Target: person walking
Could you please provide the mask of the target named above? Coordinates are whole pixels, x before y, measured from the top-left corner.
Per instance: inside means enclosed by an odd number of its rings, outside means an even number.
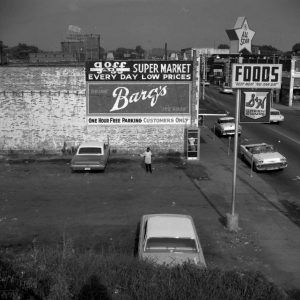
[[[147,147],[146,151],[142,154],[140,155],[145,158],[144,159],[145,164],[146,172],[148,172],[152,173],[152,164],[151,166],[152,160],[152,153],[150,149],[150,147]]]

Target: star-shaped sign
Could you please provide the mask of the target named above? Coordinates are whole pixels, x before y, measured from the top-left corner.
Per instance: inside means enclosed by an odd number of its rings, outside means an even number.
[[[240,28],[236,28],[234,29],[238,38],[239,43],[238,44],[238,50],[239,52],[244,49],[248,50],[251,54],[251,43],[255,32],[249,28],[248,24],[246,19],[244,19],[241,27]]]

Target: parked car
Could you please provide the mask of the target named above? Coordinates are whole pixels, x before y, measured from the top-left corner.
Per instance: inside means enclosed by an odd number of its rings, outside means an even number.
[[[108,158],[110,154],[110,147],[108,142],[106,143],[102,141],[88,141],[81,144],[78,148],[73,158],[72,158],[70,166],[72,171],[81,171],[104,170],[107,164]]]
[[[270,111],[270,123],[279,123],[283,121],[284,121],[284,117],[280,112],[280,111],[274,108],[271,108]]]
[[[231,86],[224,84],[220,89],[219,91],[222,93],[227,94],[233,94],[233,88],[232,90]]]
[[[206,265],[200,243],[192,217],[188,215],[174,214],[151,214],[142,216],[140,224],[140,228],[138,250],[138,255],[140,259],[145,259],[157,264],[178,265],[189,262],[205,268]]]
[[[210,86],[210,82],[205,80],[206,81],[202,81],[201,84],[202,85],[206,86],[204,87],[209,87]]]
[[[215,131],[217,135],[222,136],[230,136],[235,134],[235,118],[229,116],[225,117],[219,117],[215,123]],[[239,124],[238,132],[239,136],[241,134],[242,128]]]
[[[279,152],[275,151],[273,145],[263,143],[256,144],[240,145],[240,152],[241,158],[247,162],[255,171],[272,170],[281,170],[287,167],[287,158],[282,155]]]

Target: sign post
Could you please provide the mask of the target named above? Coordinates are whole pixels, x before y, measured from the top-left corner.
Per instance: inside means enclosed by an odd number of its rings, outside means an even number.
[[[235,208],[236,204],[236,185],[237,165],[238,143],[238,131],[239,121],[246,123],[262,123],[269,122],[270,112],[270,100],[268,96],[271,92],[272,89],[280,89],[281,85],[281,81],[282,65],[278,64],[233,64],[232,73],[232,88],[237,89],[236,97],[235,128],[234,151],[234,162],[233,175],[232,192],[231,213],[226,213],[227,222],[227,226],[230,231],[236,231],[239,229],[238,224],[238,215]],[[240,109],[241,96],[243,92],[242,103],[242,109]]]

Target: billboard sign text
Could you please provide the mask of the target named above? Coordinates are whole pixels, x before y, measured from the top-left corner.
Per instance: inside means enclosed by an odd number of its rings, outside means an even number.
[[[282,64],[233,64],[232,69],[232,88],[251,88],[258,89],[262,88],[267,89],[281,89],[282,68]]]

